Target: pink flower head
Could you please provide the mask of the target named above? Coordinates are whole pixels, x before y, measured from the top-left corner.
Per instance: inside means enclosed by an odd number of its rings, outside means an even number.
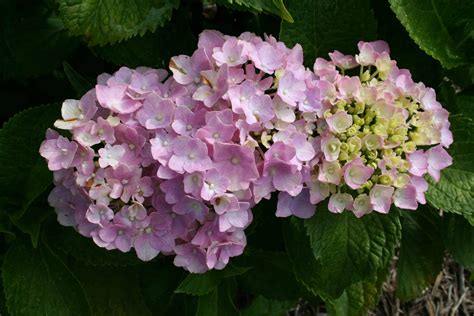
[[[334,135],[329,135],[327,136],[323,136],[321,139],[321,148],[324,154],[325,159],[330,162],[335,161],[338,159],[340,152],[340,148],[341,144],[340,140],[333,136]]]
[[[107,224],[112,218],[113,220],[114,215],[113,211],[111,209],[105,205],[101,204],[96,204],[98,205],[91,205],[87,211],[86,216],[86,217],[91,223],[103,225]]]
[[[417,190],[415,186],[413,185],[409,185],[405,187],[395,190],[394,195],[394,203],[397,207],[401,208],[406,209],[416,210],[418,206],[417,199]]]
[[[206,251],[203,249],[190,243],[186,244],[178,245],[175,248],[176,256],[174,259],[174,264],[179,267],[182,267],[192,273],[202,273],[207,272],[208,268],[206,264]]]
[[[100,85],[96,85],[96,89],[97,99],[100,104],[105,108],[109,109],[114,112],[121,114],[125,114],[132,113],[139,109],[143,104],[139,101],[131,99],[127,94],[127,85],[123,84],[115,84],[111,86]]]
[[[208,201],[214,197],[219,196],[225,193],[227,188],[230,184],[230,180],[224,176],[215,169],[210,169],[212,170],[207,171],[204,176],[202,188],[200,194],[201,198]]]
[[[179,173],[189,172],[190,173],[197,171],[206,171],[212,167],[212,162],[208,155],[207,146],[202,141],[185,136],[178,136],[172,146],[173,154],[169,160],[169,168]]]
[[[118,224],[112,224],[106,226],[99,231],[99,236],[101,240],[119,250],[122,252],[127,252],[131,250],[134,230],[129,227]]]
[[[330,212],[337,213],[342,213],[346,208],[346,210],[350,210],[352,208],[353,200],[352,196],[346,193],[337,193],[332,195],[331,196],[329,200],[328,207],[328,208]]]
[[[305,92],[306,88],[304,81],[298,79],[290,72],[286,72],[279,81],[277,93],[281,98],[285,102],[292,106],[296,106],[296,103],[305,100],[306,98]]]
[[[446,168],[452,164],[452,158],[442,146],[441,144],[437,146],[433,147],[426,151],[427,160],[428,164],[428,172],[433,178],[437,182],[440,178],[440,171]]]
[[[107,168],[105,167],[110,166],[113,168],[117,168],[120,163],[121,159],[124,155],[126,151],[124,147],[121,145],[116,145],[112,146],[108,144],[106,146],[98,151],[100,156],[99,160],[99,164],[101,168]]]
[[[329,55],[331,59],[334,64],[342,69],[351,69],[357,67],[358,65],[353,55],[345,55],[340,52],[336,50],[334,52],[330,53],[329,54]]]
[[[381,213],[389,213],[390,207],[392,201],[392,197],[394,190],[394,188],[390,186],[380,185],[378,184],[373,186],[373,187],[370,191],[370,199],[374,210]]]
[[[204,80],[204,84],[200,85],[193,95],[193,100],[203,101],[204,105],[208,107],[212,107],[226,92],[228,88],[228,68],[226,63],[219,69],[218,73],[212,70],[202,71],[201,74]]]
[[[194,218],[200,222],[204,222],[206,216],[209,210],[207,206],[201,201],[193,197],[189,196],[185,196],[173,206],[173,212],[183,215],[186,214],[190,214]]]
[[[221,47],[213,47],[213,53],[212,57],[216,60],[217,65],[220,66],[225,63],[230,66],[236,66],[241,65],[245,63],[247,59],[243,52],[243,45],[238,43],[240,42],[234,37],[232,37],[227,39]]]
[[[308,189],[303,189],[297,196],[293,197],[285,192],[280,192],[278,196],[278,201],[276,213],[276,217],[287,217],[293,215],[304,219],[312,217],[314,215],[316,208],[314,204],[310,200],[310,194]]]
[[[78,145],[75,141],[70,141],[66,138],[57,134],[51,130],[48,130],[47,135],[48,138],[41,144],[40,148],[40,152],[41,156],[45,158],[48,162],[48,168],[53,171],[55,170],[66,169],[72,166],[73,164],[77,149],[78,149]]]
[[[355,216],[359,218],[371,212],[373,209],[370,198],[367,194],[360,194],[354,199],[353,206],[353,212]]]
[[[257,170],[253,151],[248,147],[235,144],[225,144],[216,142],[213,147],[214,155],[213,157],[216,170],[230,180],[229,190],[232,191],[240,190],[248,188],[250,182],[256,180],[259,175]]]
[[[159,96],[152,94],[147,97],[144,103],[142,108],[137,112],[136,116],[141,125],[148,129],[153,129],[166,127],[170,125],[173,118],[173,114],[175,106],[172,101],[160,98]]]
[[[345,182],[349,187],[353,189],[357,189],[361,187],[372,175],[374,171],[373,167],[364,166],[360,158],[352,161],[345,165],[343,169]]]
[[[352,116],[343,111],[339,111],[326,119],[328,125],[332,132],[337,133],[342,133],[344,132],[352,125],[353,121]]]
[[[427,171],[428,165],[428,161],[426,156],[423,150],[418,150],[408,155],[407,154],[407,159],[410,163],[410,167],[409,172],[414,175],[417,176],[423,176]]]

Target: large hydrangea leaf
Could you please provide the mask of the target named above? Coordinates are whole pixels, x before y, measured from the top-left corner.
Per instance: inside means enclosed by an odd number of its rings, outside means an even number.
[[[441,222],[441,218],[435,210],[428,206],[424,206],[413,212],[404,212],[401,220],[403,229],[402,232],[401,247],[397,269],[397,286],[396,293],[399,298],[405,301],[415,298],[421,294],[428,286],[434,282],[441,269],[444,253],[444,248],[440,230]]]
[[[454,137],[454,142],[450,147],[449,151],[453,158],[453,165],[442,171],[440,180],[437,184],[430,180],[430,186],[426,196],[429,202],[438,209],[463,215],[467,219],[474,225],[474,208],[472,207],[474,202],[474,120],[461,115],[454,115],[450,117],[451,127]]]
[[[357,42],[361,40],[367,41],[375,39],[376,35],[376,22],[370,4],[370,0],[290,0],[287,6],[295,21],[294,23],[282,22],[280,35],[280,39],[290,46],[300,43],[304,48],[305,62],[308,66],[312,66],[316,56],[326,57],[327,53],[336,49],[349,53],[355,52]]]
[[[20,79],[36,76],[49,72],[54,69],[77,48],[80,41],[76,38],[68,36],[67,32],[60,18],[54,15],[51,10],[43,4],[43,1],[37,1],[33,4],[26,5],[22,2],[13,0],[0,1],[0,77]]]
[[[97,267],[101,266],[114,267],[119,267],[137,265],[141,263],[140,261],[133,252],[123,253],[118,250],[108,250],[98,247],[92,240],[81,235],[71,227],[63,227],[54,219],[45,223],[45,227],[43,237],[44,242],[49,246],[56,251],[73,258],[87,266]]]
[[[178,287],[175,292],[180,293],[199,296],[205,295],[209,295],[212,291],[216,290],[225,279],[240,275],[246,272],[250,268],[239,267],[232,265],[228,265],[225,269],[221,270],[213,270],[203,274],[194,274],[190,273],[181,283]]]
[[[80,284],[71,274],[65,264],[44,246],[35,249],[27,242],[18,239],[7,252],[2,269],[2,275],[8,311],[13,315],[91,315],[89,305],[85,297]]]
[[[326,286],[335,292],[336,288],[340,290],[356,282],[369,278],[374,272],[387,265],[392,258],[395,247],[400,235],[400,224],[397,210],[393,210],[389,216],[373,213],[357,219],[351,212],[344,212],[340,214],[334,214],[320,208],[313,217],[306,222],[306,226],[314,256],[321,263],[321,272],[326,278]]]
[[[240,315],[240,313],[235,306],[233,301],[233,297],[236,291],[236,284],[235,279],[227,279],[215,289],[210,293],[199,297],[198,304],[195,316],[235,316]]]
[[[115,64],[120,66],[137,67],[142,66],[162,68],[168,68],[170,57],[183,54],[191,55],[196,45],[196,40],[189,25],[190,24],[186,17],[188,13],[182,8],[173,15],[172,20],[166,23],[163,27],[159,28],[154,32],[147,32],[142,36],[136,36],[118,43],[101,46],[96,46],[92,48],[93,52],[102,58]]]
[[[389,0],[392,9],[410,34],[414,41],[429,54],[440,61],[444,67],[449,68],[474,60],[471,53],[474,46],[474,2],[469,0],[419,0],[415,1],[409,0]]]
[[[40,156],[38,152],[40,145],[44,138],[45,132],[47,128],[52,126],[60,111],[59,105],[46,105],[29,109],[15,115],[6,123],[0,131],[0,197],[1,211],[15,218],[19,218],[34,200],[51,184],[52,178],[52,174],[47,168],[45,160]]]
[[[247,247],[243,256],[239,257],[236,261],[243,262],[243,266],[251,266],[251,269],[238,277],[239,285],[247,292],[256,295],[261,295],[271,299],[286,300],[302,298],[308,298],[312,296],[301,283],[297,281],[293,272],[291,261],[286,253],[278,251],[270,251],[251,248]]]
[[[69,30],[71,34],[83,36],[89,41],[90,45],[113,43],[126,39],[136,35],[142,35],[147,31],[155,31],[158,26],[162,26],[172,16],[172,10],[179,6],[179,0],[57,0],[59,4],[60,15],[65,25]]]
[[[306,222],[306,229],[300,221],[292,219],[291,223],[285,226],[285,241],[287,249],[294,266],[295,273],[299,281],[315,294],[320,295],[325,299],[332,300],[339,298],[348,287],[358,282],[373,280],[382,271],[386,270],[394,254],[395,247],[400,237],[400,224],[398,212],[393,210],[390,215],[370,214],[358,220],[352,213],[334,214],[330,213],[326,210],[319,208],[314,216]]]
[[[276,15],[280,17],[284,20],[290,23],[294,22],[293,18],[290,13],[285,6],[282,0],[217,0],[217,3],[232,8],[244,10],[249,10],[258,13],[264,12]]]
[[[382,291],[382,285],[386,280],[390,271],[387,266],[379,270],[373,277],[368,280],[358,282],[351,285],[346,289],[340,297],[334,300],[329,300],[325,302],[329,310],[329,314],[337,316],[363,316],[367,315],[368,311],[377,305]]]
[[[444,219],[443,232],[444,242],[447,249],[454,259],[462,265],[472,271],[474,268],[474,227],[470,225],[462,216],[451,214],[446,214]]]

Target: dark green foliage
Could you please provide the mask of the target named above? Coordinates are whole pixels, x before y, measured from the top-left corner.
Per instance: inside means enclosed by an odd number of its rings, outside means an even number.
[[[441,218],[433,208],[427,206],[425,207],[420,207],[417,212],[409,213],[404,213],[401,219],[403,229],[402,230],[401,249],[397,266],[397,286],[396,293],[398,297],[404,301],[415,298],[421,294],[428,286],[434,282],[441,269],[444,253],[441,228]]]
[[[446,252],[468,270],[474,269],[474,142],[474,2],[467,0],[393,0],[386,1],[343,0],[125,0],[5,0],[0,2],[0,95],[3,124],[0,135],[0,315],[284,315],[301,298],[314,305],[325,304],[329,315],[364,315],[377,304],[383,283],[387,279],[395,252],[399,253],[396,293],[401,300],[413,299],[434,282]],[[443,172],[439,183],[431,183],[427,196],[428,204],[413,212],[393,209],[389,215],[373,213],[358,220],[349,212],[331,214],[322,203],[310,220],[275,218],[276,195],[253,208],[254,221],[246,230],[248,245],[243,255],[234,259],[224,270],[195,275],[173,265],[172,258],[161,256],[144,264],[133,254],[99,248],[92,240],[81,236],[71,227],[60,227],[47,200],[53,178],[38,151],[46,130],[60,114],[60,102],[67,98],[78,98],[94,86],[98,75],[104,72],[113,73],[121,66],[167,68],[170,56],[193,53],[200,31],[212,28],[234,36],[246,31],[277,36],[290,47],[298,43],[304,48],[305,65],[311,68],[316,57],[328,58],[327,53],[337,49],[344,53],[357,53],[357,41],[386,40],[399,67],[410,69],[414,79],[436,89],[438,99],[451,114],[450,120],[455,142],[448,150],[454,159],[454,164]]]

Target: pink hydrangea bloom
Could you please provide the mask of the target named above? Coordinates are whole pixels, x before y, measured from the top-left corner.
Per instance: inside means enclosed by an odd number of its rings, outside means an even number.
[[[92,239],[100,247],[128,252],[134,250],[141,260],[150,261],[159,254],[174,255],[174,264],[194,273],[202,273],[210,269],[223,269],[231,258],[242,254],[247,243],[245,230],[252,222],[254,205],[278,190],[276,216],[309,218],[315,214],[316,204],[328,199],[328,210],[337,214],[347,210],[360,217],[373,212],[388,213],[392,205],[406,209],[416,209],[419,203],[424,204],[428,183],[423,177],[428,174],[437,182],[442,170],[453,163],[446,150],[453,141],[447,112],[436,99],[435,91],[413,81],[408,70],[400,69],[390,57],[388,45],[382,41],[358,43],[359,53],[353,56],[336,51],[330,54],[330,61],[318,57],[312,69],[304,68],[301,45],[289,48],[271,36],[260,37],[248,32],[237,37],[224,35],[217,31],[205,31],[200,34],[197,49],[191,56],[180,55],[171,58],[169,65],[172,76],[162,69],[121,67],[116,73],[99,75],[96,86],[78,100],[65,100],[56,127],[71,133],[71,140],[49,129],[39,151],[54,174],[55,187],[48,198],[62,225],[74,227],[79,233]],[[358,67],[354,76],[346,76],[345,70]]]

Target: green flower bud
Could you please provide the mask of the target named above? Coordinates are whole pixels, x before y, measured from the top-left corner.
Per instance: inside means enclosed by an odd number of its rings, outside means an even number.
[[[408,106],[408,108],[407,106],[409,112],[411,113],[415,113],[419,108],[419,104],[416,102],[411,102]]]
[[[366,154],[366,156],[369,160],[373,160],[378,157],[376,156],[378,155],[376,150],[372,150],[374,151],[368,151]]]
[[[370,79],[371,75],[369,70],[364,71],[361,75],[360,78],[362,82],[366,81]]]
[[[348,138],[347,143],[349,152],[353,153],[357,153],[361,148],[362,146],[362,142],[360,138],[356,136],[355,136]]]
[[[410,163],[406,160],[401,159],[398,165],[398,170],[401,172],[406,172],[408,171],[410,167]]]
[[[374,183],[370,180],[367,181],[367,182],[362,185],[362,189],[363,188],[370,190],[373,187]]]
[[[378,180],[380,184],[385,185],[390,185],[392,181],[391,177],[390,176],[385,174],[386,175],[383,175],[379,176]]]
[[[342,133],[336,136],[342,141],[344,141],[348,138],[347,137],[346,133]]]
[[[349,160],[349,156],[347,151],[341,151],[339,154],[338,160],[339,159],[341,161],[345,161]]]
[[[405,137],[401,135],[391,135],[389,139],[394,142],[400,142],[404,141]]]
[[[355,124],[353,125],[347,129],[346,134],[349,136],[355,136],[360,128],[360,126]]]
[[[394,184],[394,186],[398,188],[402,188],[408,185],[410,181],[410,176],[405,173],[399,173],[396,178]]]
[[[359,102],[355,104],[355,106],[354,110],[356,114],[362,114],[364,112],[365,108],[365,104]]]
[[[323,118],[328,118],[332,116],[331,110],[329,109],[325,111],[323,115],[325,117]]]
[[[408,141],[402,145],[402,147],[405,153],[414,153],[412,152],[416,151],[416,146],[414,142],[412,141]]]

